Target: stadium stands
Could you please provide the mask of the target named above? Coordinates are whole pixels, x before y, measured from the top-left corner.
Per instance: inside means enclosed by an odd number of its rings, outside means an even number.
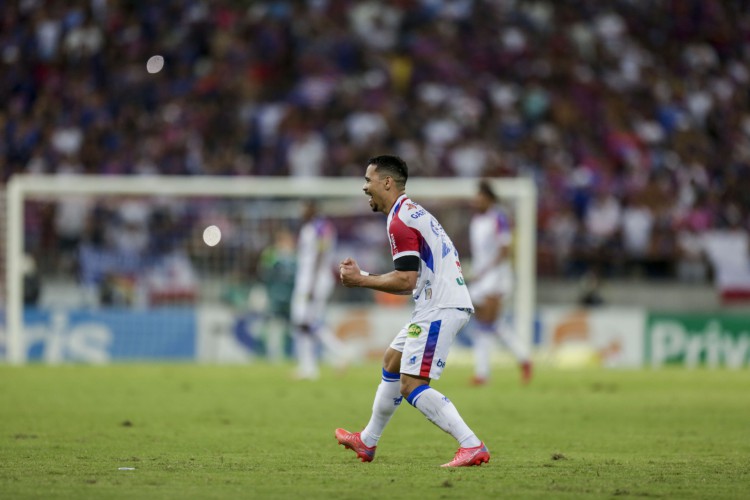
[[[607,275],[706,281],[708,264],[701,250],[701,235],[729,228],[747,233],[750,222],[750,7],[748,0],[539,1],[405,0],[390,2],[329,0],[253,2],[249,8],[225,1],[174,0],[161,2],[51,2],[30,0],[8,4],[0,16],[0,164],[4,182],[15,172],[129,174],[337,176],[362,174],[362,161],[378,151],[396,151],[408,161],[417,176],[533,176],[540,189],[539,270],[546,276],[579,276],[591,270]],[[46,253],[64,260],[85,235],[83,220],[102,216],[101,209],[71,202],[40,210],[26,219],[30,243],[60,250]],[[107,211],[105,224],[130,224],[134,232],[143,231],[143,214],[122,208]],[[145,71],[146,60],[155,53],[165,57],[165,69],[153,75]],[[43,266],[65,266],[64,262],[38,262]]]

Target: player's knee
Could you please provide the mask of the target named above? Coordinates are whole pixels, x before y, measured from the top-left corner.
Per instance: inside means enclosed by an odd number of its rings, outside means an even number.
[[[410,385],[406,384],[402,380],[400,387],[400,392],[402,396],[406,399],[410,394],[413,389],[414,388]]]
[[[428,383],[424,380],[420,379],[413,379],[407,378],[402,375],[400,388],[400,392],[403,397],[408,399],[409,395],[417,388]]]

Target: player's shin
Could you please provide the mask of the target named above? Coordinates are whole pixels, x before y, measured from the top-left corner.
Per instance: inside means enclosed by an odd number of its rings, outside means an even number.
[[[478,382],[484,382],[488,380],[490,375],[490,362],[494,344],[494,329],[492,324],[477,321],[473,336],[473,347],[475,363],[475,380]]]
[[[400,374],[389,372],[384,369],[382,371],[382,379],[377,389],[373,404],[372,414],[370,420],[365,428],[361,433],[361,438],[365,445],[369,447],[375,446],[380,438],[384,429],[399,406],[402,400],[400,392]]]
[[[302,379],[314,379],[318,378],[319,374],[316,351],[316,340],[312,333],[298,329],[295,333],[295,347],[298,364],[297,372],[297,376]]]
[[[422,385],[413,390],[407,398],[408,402],[420,411],[432,422],[444,431],[452,435],[459,443],[460,447],[464,448],[480,446],[481,442],[464,421],[451,401],[441,393],[427,385]]]

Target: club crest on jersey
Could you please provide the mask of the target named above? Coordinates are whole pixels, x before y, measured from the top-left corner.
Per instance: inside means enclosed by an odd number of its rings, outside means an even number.
[[[437,236],[441,236],[441,237],[446,234],[443,228],[437,220],[433,217],[432,217],[430,221],[430,226],[433,233]]]
[[[410,324],[407,333],[408,336],[412,338],[418,338],[421,332],[421,327],[416,324]]]

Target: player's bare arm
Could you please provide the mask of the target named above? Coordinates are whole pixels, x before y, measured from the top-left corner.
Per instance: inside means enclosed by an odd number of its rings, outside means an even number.
[[[349,287],[362,287],[394,294],[411,294],[416,286],[418,274],[417,271],[403,271],[395,270],[385,274],[379,275],[363,273],[355,260],[350,257],[340,263],[340,278],[343,285]]]

